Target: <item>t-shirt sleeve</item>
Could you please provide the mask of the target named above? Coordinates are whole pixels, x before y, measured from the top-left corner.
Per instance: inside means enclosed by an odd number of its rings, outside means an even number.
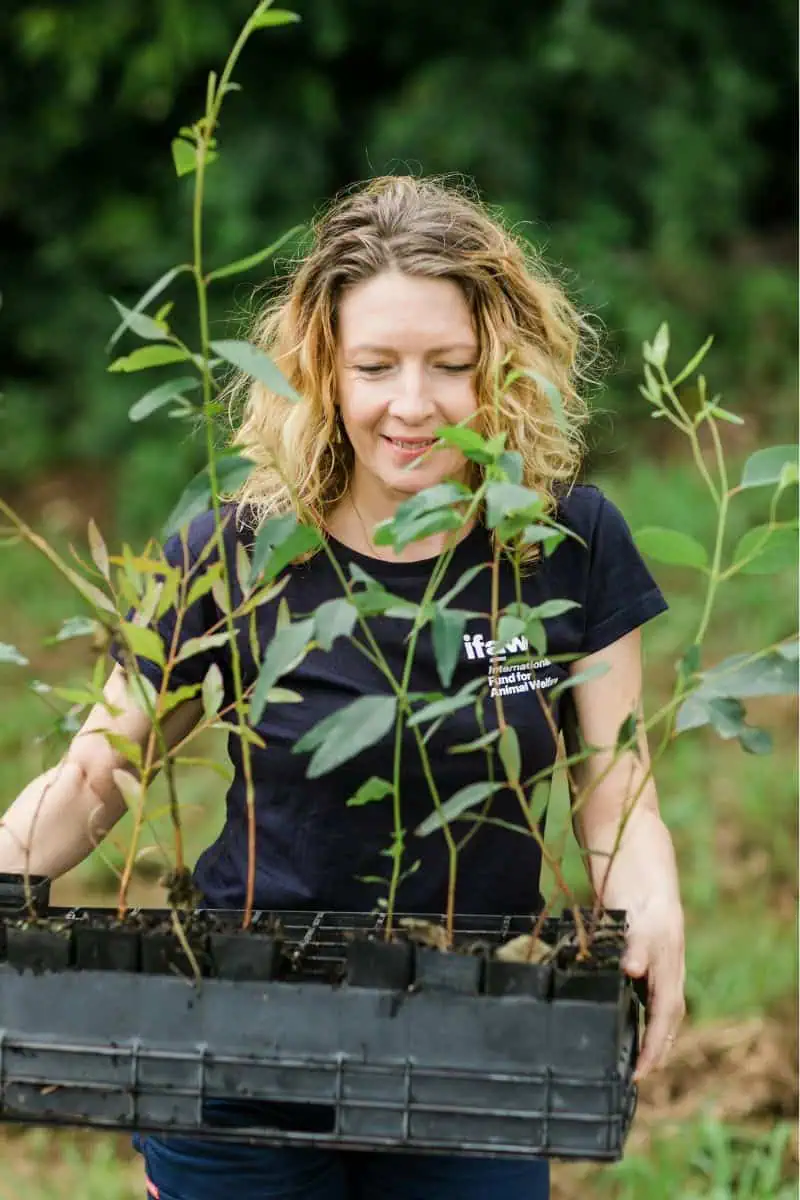
[[[584,655],[599,651],[666,610],[668,606],[664,597],[635,544],[629,526],[618,508],[604,496],[602,496],[590,546],[590,561],[587,586],[585,631],[580,653]]]
[[[165,656],[172,659],[167,690],[201,683],[214,661],[225,671],[218,647],[204,648],[179,662],[175,661],[190,639],[201,638],[210,631],[223,632],[224,625],[216,627],[222,615],[209,590],[202,591],[187,607],[186,601],[211,564],[219,560],[216,546],[208,548],[214,533],[213,514],[204,514],[184,529],[168,538],[162,549],[163,558],[169,566],[178,568],[180,573],[176,598],[161,616],[155,615],[145,624],[160,636]],[[137,653],[136,660],[139,669],[158,691],[162,685],[163,668],[155,661]],[[113,639],[109,652],[116,661],[125,664],[126,654],[118,639]],[[133,607],[126,615],[126,621],[141,625],[146,622],[140,608]]]

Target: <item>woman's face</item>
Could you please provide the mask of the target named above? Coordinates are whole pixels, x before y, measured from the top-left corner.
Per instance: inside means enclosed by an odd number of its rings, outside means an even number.
[[[475,372],[479,346],[467,304],[460,286],[449,280],[407,275],[388,270],[345,291],[338,310],[338,397],[344,426],[355,453],[354,491],[363,495],[377,492],[384,499],[398,500],[448,478],[464,476],[466,462],[461,453],[451,448],[439,449],[420,462],[420,455],[432,444],[439,426],[458,424],[476,413]]]

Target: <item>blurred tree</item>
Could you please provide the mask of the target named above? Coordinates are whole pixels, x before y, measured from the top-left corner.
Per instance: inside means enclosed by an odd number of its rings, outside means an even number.
[[[567,264],[569,286],[605,321],[619,372],[609,406],[636,396],[624,369],[637,361],[639,344],[665,316],[688,351],[710,330],[718,336],[713,372],[768,422],[778,422],[792,368],[796,321],[792,243],[797,193],[790,149],[795,107],[795,11],[786,0],[765,0],[757,7],[677,0],[657,11],[612,0],[546,0],[536,5],[465,0],[457,8],[412,0],[300,0],[303,24],[266,32],[254,39],[236,73],[245,93],[232,97],[222,118],[222,156],[209,177],[209,253],[220,263],[266,243],[346,183],[388,170],[466,173],[553,261]],[[4,376],[0,413],[0,478],[13,483],[32,471],[66,459],[125,460],[121,478],[130,495],[146,480],[143,522],[168,502],[152,485],[163,457],[166,497],[175,494],[174,424],[160,416],[132,438],[126,412],[143,381],[106,375],[102,349],[115,320],[108,293],[130,303],[169,266],[188,257],[190,181],[173,178],[168,145],[178,126],[200,113],[207,69],[218,65],[251,7],[250,0],[114,0],[75,0],[70,4],[5,0],[0,49],[0,241],[3,248],[0,353]],[[270,269],[219,293],[216,322],[249,305],[251,286],[271,278]],[[195,450],[185,442],[180,448],[188,470]]]

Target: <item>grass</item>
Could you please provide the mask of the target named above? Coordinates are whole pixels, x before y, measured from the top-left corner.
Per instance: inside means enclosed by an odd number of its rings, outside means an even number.
[[[679,1200],[705,1200],[794,1200],[797,1185],[787,1174],[787,1154],[791,1133],[790,1123],[782,1122],[769,1131],[759,1132],[727,1126],[710,1117],[703,1117],[693,1123],[681,1125],[655,1138],[647,1157],[631,1157],[608,1169],[598,1180],[597,1200]]]
[[[793,697],[748,704],[752,720],[770,727],[776,740],[772,756],[751,757],[735,742],[722,742],[706,728],[682,735],[670,745],[657,773],[662,810],[673,833],[680,866],[688,929],[688,1000],[692,1025],[794,1011],[797,977],[795,902],[797,810],[796,709]],[[597,1195],[600,1200],[696,1200],[786,1200],[797,1193],[786,1150],[788,1127],[773,1112],[766,1129],[729,1124],[703,1112],[653,1135],[647,1149],[632,1149],[620,1165],[591,1173],[573,1192],[569,1169],[556,1168],[557,1196]],[[0,794],[10,799],[53,757],[58,748],[35,743],[50,721],[41,698],[28,691],[22,680],[35,677],[63,683],[82,681],[91,671],[91,659],[81,642],[45,652],[41,642],[82,607],[32,550],[0,548],[0,640],[17,644],[31,659],[32,668],[0,667]],[[82,1137],[39,1130],[2,1138],[3,1169],[0,1200],[21,1195],[37,1200],[79,1194],[87,1200],[124,1200],[139,1193],[130,1180],[139,1178],[119,1138]],[[723,587],[704,653],[704,664],[790,636],[796,628],[797,595],[794,571],[775,576],[750,576]],[[635,528],[660,523],[689,532],[709,546],[713,535],[713,512],[692,467],[642,462],[599,481]],[[676,661],[693,639],[701,603],[701,580],[694,572],[653,567],[670,603],[670,612],[647,627],[644,634],[646,709],[651,712],[670,695]],[[180,776],[191,858],[216,835],[223,818],[224,782],[208,771],[192,770]],[[62,883],[71,898],[108,898],[121,853],[108,844]],[[566,796],[556,788],[548,825],[549,841],[565,846],[565,873],[574,887],[583,883],[582,865],[567,830]],[[730,547],[749,524],[766,519],[768,497],[755,490],[734,499]],[[139,885],[152,899],[154,868],[142,862]],[[159,781],[150,799],[151,811],[163,810],[166,795]],[[224,762],[223,739],[204,748]],[[163,815],[156,823],[159,840],[167,840],[168,824]],[[126,842],[124,826],[118,826],[120,843]]]
[[[68,1196],[83,1200],[141,1200],[144,1190],[140,1160],[130,1148],[128,1139],[119,1135],[100,1136],[72,1133],[54,1133],[46,1127],[0,1134],[4,1170],[0,1179],[0,1200],[65,1200]]]

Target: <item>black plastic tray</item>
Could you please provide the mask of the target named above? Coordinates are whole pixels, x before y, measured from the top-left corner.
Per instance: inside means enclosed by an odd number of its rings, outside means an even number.
[[[620,1157],[637,1102],[633,1074],[638,1048],[639,1004],[629,982],[620,973],[617,987],[598,987],[596,999],[555,984],[546,996],[457,992],[419,974],[408,990],[356,987],[342,981],[353,932],[380,934],[382,918],[364,914],[276,913],[285,938],[282,974],[272,982],[244,982],[116,971],[68,969],[37,974],[0,963],[0,1120],[179,1133],[275,1144],[309,1144],[447,1153],[612,1160]],[[530,918],[461,916],[457,926],[458,940],[494,944],[531,928]],[[219,1126],[218,1100],[249,1106],[247,1121]],[[51,919],[70,925],[99,910],[50,910]],[[252,1103],[281,1105],[280,1129]],[[557,919],[549,924],[549,936],[562,927]]]

